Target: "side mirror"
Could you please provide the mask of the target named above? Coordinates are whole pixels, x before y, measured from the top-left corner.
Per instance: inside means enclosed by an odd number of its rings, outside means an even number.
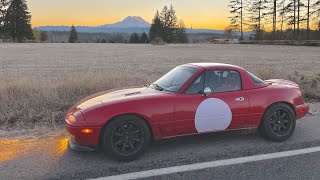
[[[206,87],[204,90],[204,95],[206,96],[212,93],[211,88],[210,87]]]

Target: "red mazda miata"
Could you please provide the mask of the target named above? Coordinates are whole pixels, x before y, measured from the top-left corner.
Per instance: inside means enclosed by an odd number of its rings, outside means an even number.
[[[118,159],[133,159],[142,154],[152,140],[157,140],[179,136],[215,132],[235,130],[257,128],[266,137],[274,141],[283,141],[289,138],[295,130],[296,120],[302,118],[308,113],[309,107],[304,101],[298,85],[291,81],[278,79],[264,81],[242,68],[233,65],[210,63],[196,63],[182,65],[175,68],[155,82],[145,87],[119,90],[106,91],[93,95],[82,100],[71,108],[65,115],[65,126],[70,135],[69,145],[73,149],[84,151],[91,151],[100,146],[110,155]]]

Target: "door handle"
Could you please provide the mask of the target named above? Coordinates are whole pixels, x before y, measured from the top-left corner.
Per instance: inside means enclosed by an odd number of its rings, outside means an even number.
[[[244,101],[246,99],[243,97],[239,97],[235,99],[235,101],[240,102]]]

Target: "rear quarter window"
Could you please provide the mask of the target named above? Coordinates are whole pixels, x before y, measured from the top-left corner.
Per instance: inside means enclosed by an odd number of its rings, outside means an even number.
[[[267,83],[256,76],[249,72],[248,72],[250,76],[250,77],[255,84],[265,84]]]

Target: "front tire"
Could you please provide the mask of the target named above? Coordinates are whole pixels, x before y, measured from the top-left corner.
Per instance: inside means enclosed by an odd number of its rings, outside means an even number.
[[[106,127],[103,133],[103,141],[102,145],[105,152],[112,157],[119,160],[133,160],[139,157],[145,151],[149,144],[151,140],[151,135],[150,130],[148,126],[145,121],[141,118],[133,115],[124,115],[113,119],[111,123]]]
[[[267,110],[263,117],[262,121],[259,128],[260,133],[265,137],[273,141],[280,142],[284,141],[291,137],[295,129],[296,123],[295,113],[289,105],[283,103],[279,103],[277,104],[271,105]]]

